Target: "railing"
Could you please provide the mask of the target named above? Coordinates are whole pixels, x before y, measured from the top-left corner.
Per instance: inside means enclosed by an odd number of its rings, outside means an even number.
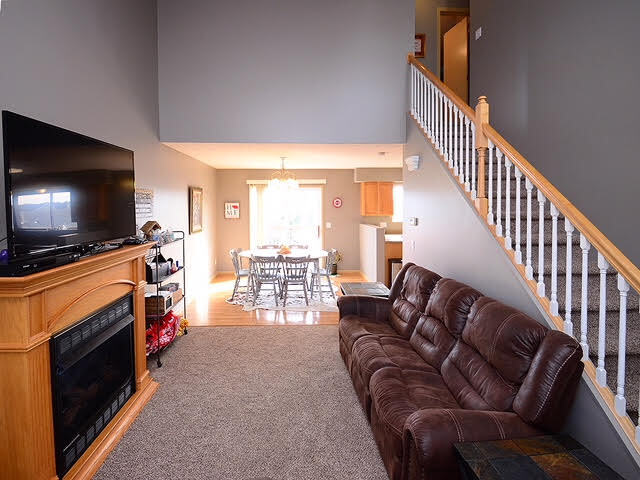
[[[411,82],[411,114],[436,149],[490,228],[558,328],[575,337],[580,342],[584,352],[585,370],[594,381],[603,398],[636,448],[640,452],[640,417],[634,423],[627,412],[627,387],[638,389],[640,378],[628,378],[626,370],[627,340],[640,338],[640,329],[629,330],[627,323],[631,288],[635,300],[640,289],[640,270],[512,146],[489,125],[489,106],[485,97],[481,97],[475,111],[413,57],[409,55]],[[612,327],[612,319],[617,325],[617,354],[607,339],[607,326]],[[607,299],[608,278],[614,280],[617,297],[617,306]],[[590,329],[590,315],[593,320],[597,311],[597,349],[590,353],[589,343],[595,344],[595,334]],[[616,365],[615,379],[607,383],[607,368],[615,360]],[[574,296],[574,275],[579,275],[580,293]],[[558,263],[560,246],[565,250],[564,265]],[[563,219],[564,239],[559,233],[558,223]],[[589,298],[589,291],[598,290],[598,299]],[[559,279],[564,280],[564,289],[559,291]],[[592,246],[596,256],[589,256]],[[550,237],[544,231],[550,227]],[[574,327],[574,318],[580,319]],[[558,272],[564,266],[564,274]]]

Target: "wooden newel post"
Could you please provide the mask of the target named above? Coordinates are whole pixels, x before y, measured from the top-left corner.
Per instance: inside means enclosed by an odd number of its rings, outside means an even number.
[[[486,217],[488,212],[488,208],[486,188],[486,168],[488,152],[488,140],[483,129],[483,124],[489,124],[489,106],[486,96],[480,96],[475,109],[476,139],[476,146],[478,157],[478,172],[477,187],[476,206],[481,216]]]

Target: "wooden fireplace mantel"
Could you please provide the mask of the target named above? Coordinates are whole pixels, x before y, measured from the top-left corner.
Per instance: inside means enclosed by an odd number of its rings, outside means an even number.
[[[136,392],[65,476],[64,480],[90,479],[159,386],[150,376],[146,366],[144,305],[145,279],[145,256],[152,243],[138,246],[129,246],[81,260],[61,267],[23,277],[0,279],[0,477],[15,480],[57,480],[55,460],[49,341],[52,335],[66,328],[126,294],[134,292],[134,329]]]

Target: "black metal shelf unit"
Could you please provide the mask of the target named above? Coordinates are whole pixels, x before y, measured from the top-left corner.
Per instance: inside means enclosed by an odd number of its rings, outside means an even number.
[[[148,281],[147,284],[155,287],[155,291],[156,297],[160,297],[160,288],[166,281],[181,273],[182,275],[182,298],[170,307],[165,309],[161,309],[160,302],[156,300],[156,312],[145,312],[146,322],[155,323],[157,348],[156,355],[157,366],[162,367],[161,356],[161,351],[173,343],[173,340],[164,346],[161,346],[161,329],[162,319],[175,308],[181,305],[186,316],[186,297],[185,238],[185,231],[173,231],[174,235],[178,234],[180,236],[171,241],[163,242],[160,239],[150,251],[147,258],[152,260],[155,270],[155,275],[156,281]],[[176,271],[161,277],[159,273],[159,264],[158,260],[162,253],[162,249],[167,246],[178,242],[182,242],[182,255],[181,259],[173,259],[179,261],[182,265]],[[184,334],[189,333],[185,327]]]

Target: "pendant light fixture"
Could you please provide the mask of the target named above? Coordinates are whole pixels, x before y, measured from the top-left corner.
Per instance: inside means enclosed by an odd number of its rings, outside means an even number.
[[[292,189],[298,188],[298,183],[295,176],[292,172],[285,170],[285,160],[287,157],[281,157],[281,166],[280,170],[276,171],[271,175],[271,179],[269,182],[269,188]]]

